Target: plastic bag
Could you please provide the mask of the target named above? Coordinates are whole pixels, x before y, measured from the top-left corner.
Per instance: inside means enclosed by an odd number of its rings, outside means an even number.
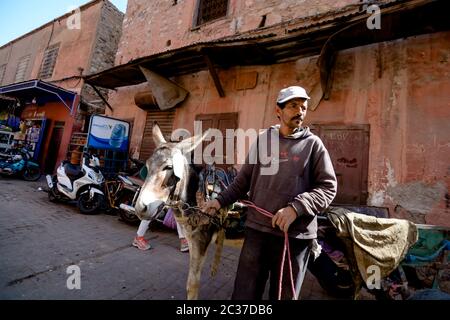
[[[173,212],[172,208],[170,208],[164,218],[163,223],[168,228],[176,230],[177,228],[176,221]]]

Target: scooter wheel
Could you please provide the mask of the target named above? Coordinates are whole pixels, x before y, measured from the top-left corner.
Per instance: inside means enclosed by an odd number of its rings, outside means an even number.
[[[82,214],[93,214],[97,212],[101,207],[104,200],[103,196],[99,194],[95,193],[92,199],[90,199],[89,191],[79,196],[77,204],[78,208]]]
[[[126,211],[121,209],[119,212],[120,219],[126,223],[130,225],[138,225],[141,221],[134,213],[130,213]]]
[[[48,192],[48,198],[50,202],[57,202],[57,196],[56,196],[54,191],[53,189],[49,189]]]
[[[31,167],[26,167],[23,173],[23,179],[27,181],[37,181],[41,177],[41,173],[39,168]]]

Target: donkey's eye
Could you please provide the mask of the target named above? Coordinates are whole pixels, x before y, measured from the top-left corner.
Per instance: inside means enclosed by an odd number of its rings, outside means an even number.
[[[172,165],[169,165],[165,166],[163,170],[165,171],[172,170],[173,170],[173,166]]]

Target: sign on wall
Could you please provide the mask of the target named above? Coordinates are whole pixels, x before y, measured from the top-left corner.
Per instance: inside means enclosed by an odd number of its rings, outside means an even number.
[[[119,151],[128,152],[130,125],[127,121],[96,115],[91,118],[88,137],[88,147],[98,149]]]

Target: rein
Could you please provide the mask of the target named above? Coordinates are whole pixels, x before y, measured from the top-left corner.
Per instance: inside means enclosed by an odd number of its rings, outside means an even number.
[[[205,212],[198,206],[192,206],[188,203],[180,199],[179,194],[181,192],[176,192],[179,188],[180,181],[178,181],[176,187],[172,190],[166,203],[162,206],[161,210],[165,207],[175,209],[184,214],[190,215],[197,213],[208,218],[210,222],[219,228],[224,228],[225,221],[222,221],[218,215],[212,215]],[[208,184],[209,180],[213,179],[213,186],[212,193],[216,192],[215,187],[217,182],[219,183],[219,187],[226,189],[231,182],[227,180],[223,181],[227,177],[226,174],[222,177],[218,175],[215,168],[209,168],[201,172],[199,186],[203,199],[207,200],[211,198],[208,193],[208,189],[204,183]],[[287,257],[289,272],[291,289],[294,298],[296,298],[293,277],[291,255],[289,245],[289,240],[288,233],[284,232],[284,244],[279,276],[278,293],[278,300],[281,300],[283,277],[283,273],[285,266],[285,262]],[[240,202],[248,207],[254,209],[268,218],[273,218],[274,214],[264,209],[257,206],[252,201],[243,200]]]
[[[200,207],[196,206],[192,206],[186,202],[185,202],[181,200],[174,201],[170,199],[169,199],[163,207],[168,208],[176,209],[184,214],[188,213],[187,216],[189,216],[195,213],[197,213],[208,218],[211,222],[211,223],[219,228],[224,228],[225,223],[216,215],[212,215],[207,213],[207,212],[202,211]]]
[[[287,253],[288,265],[289,269],[290,279],[291,288],[293,296],[296,300],[294,281],[293,282],[292,264],[289,246],[289,240],[288,233],[284,231],[284,245],[280,270],[279,280],[278,293],[278,300],[281,300],[282,286],[283,277],[284,265],[286,258],[286,251]],[[264,209],[257,206],[251,201],[244,200],[240,201],[247,206],[256,210],[260,213],[269,218],[273,218],[274,214]]]

